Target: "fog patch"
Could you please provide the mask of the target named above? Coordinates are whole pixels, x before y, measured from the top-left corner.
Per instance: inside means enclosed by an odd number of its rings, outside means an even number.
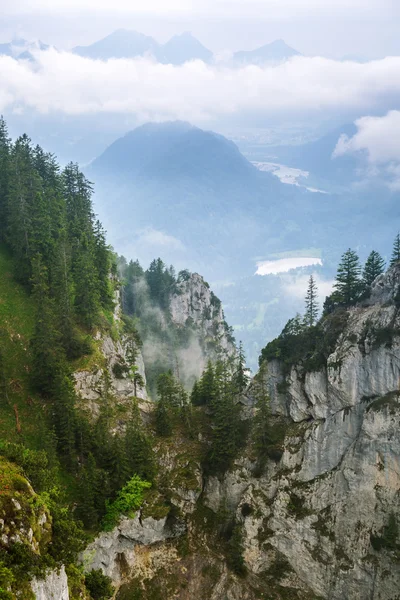
[[[278,260],[257,262],[257,270],[255,274],[263,276],[266,275],[275,275],[295,269],[317,265],[322,266],[322,259],[315,257],[294,257],[290,258],[283,258]]]

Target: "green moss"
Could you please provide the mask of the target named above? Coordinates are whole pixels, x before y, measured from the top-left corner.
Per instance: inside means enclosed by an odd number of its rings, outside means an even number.
[[[151,517],[154,519],[159,520],[167,517],[171,509],[171,504],[166,498],[161,495],[159,491],[155,489],[152,489],[147,492],[144,504],[143,505],[141,513],[143,519]]]
[[[316,522],[312,524],[312,528],[316,530],[321,536],[329,538],[333,542],[335,539],[335,535],[331,528],[330,513],[330,506],[328,508],[318,514]]]
[[[305,499],[301,497],[294,493],[291,493],[289,497],[287,508],[289,513],[293,515],[298,520],[302,519],[311,514],[313,512],[305,507]]]
[[[293,570],[290,564],[283,554],[277,552],[277,555],[274,561],[269,568],[264,574],[267,578],[271,578],[272,580],[277,582],[281,580],[293,572]]]
[[[374,400],[367,408],[367,412],[371,411],[378,412],[388,408],[391,414],[397,414],[400,408],[400,391],[392,391],[384,396]]]

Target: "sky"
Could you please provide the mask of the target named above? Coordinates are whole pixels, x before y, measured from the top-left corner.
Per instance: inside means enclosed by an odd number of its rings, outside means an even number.
[[[338,58],[344,55],[353,54],[369,58],[377,58],[392,54],[400,54],[400,40],[398,34],[400,8],[398,0],[336,0],[332,2],[325,0],[168,0],[148,0],[141,2],[134,0],[62,0],[0,0],[0,41],[9,39],[13,34],[39,38],[62,49],[67,49],[79,44],[91,43],[120,27],[133,28],[164,42],[175,33],[190,30],[215,52],[227,50],[250,49],[278,38],[284,38],[288,43],[307,55],[321,54],[325,56]]]
[[[386,169],[385,174],[396,190],[400,179],[400,159],[397,140],[400,127],[400,2],[393,0],[226,0],[149,0],[145,2],[126,0],[0,0],[0,44],[18,35],[52,44],[55,48],[35,54],[35,62],[21,61],[0,55],[0,111],[29,125],[34,114],[46,118],[84,119],[87,124],[89,137],[104,129],[104,123],[116,118],[122,120],[115,137],[123,132],[123,119],[129,119],[129,128],[147,121],[183,119],[202,127],[222,131],[234,124],[236,128],[252,125],[260,127],[278,123],[356,123],[359,132],[351,139],[340,138],[335,152],[335,156],[362,152],[367,155],[371,169]],[[198,61],[179,66],[157,64],[148,58],[95,61],[72,54],[69,50],[76,44],[88,44],[122,27],[135,29],[164,42],[172,35],[188,29],[213,51],[220,52],[250,49],[280,37],[304,54],[279,65],[253,66],[234,68],[222,60],[211,66]],[[370,59],[364,63],[339,60],[347,54]],[[58,129],[53,135],[64,135]]]

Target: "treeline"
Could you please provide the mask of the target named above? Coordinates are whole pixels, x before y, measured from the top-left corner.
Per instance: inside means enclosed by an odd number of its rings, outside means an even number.
[[[198,407],[203,407],[201,413],[206,419],[202,422],[204,439],[203,466],[205,472],[209,474],[217,474],[225,472],[230,466],[238,451],[244,445],[246,437],[242,419],[240,402],[249,382],[249,374],[245,364],[245,358],[241,344],[237,356],[225,361],[209,362],[200,379],[196,381],[189,396],[172,372],[162,374],[158,379],[158,400],[155,413],[156,434],[165,437],[171,436],[179,428],[192,437],[199,436]]]
[[[9,138],[5,121],[0,118],[0,242],[3,251],[11,253],[15,267],[14,276],[28,291],[34,299],[35,313],[34,330],[23,367],[29,374],[29,390],[43,414],[43,431],[35,451],[22,443],[0,446],[0,452],[21,466],[39,493],[43,493],[53,517],[53,538],[51,554],[56,562],[73,563],[77,552],[82,549],[85,538],[81,520],[88,529],[98,528],[112,508],[115,514],[121,500],[121,490],[125,490],[123,498],[131,498],[133,476],[152,482],[155,475],[155,466],[150,439],[145,431],[133,400],[130,421],[124,433],[119,436],[112,435],[113,401],[108,373],[104,375],[102,383],[102,411],[94,426],[80,409],[74,386],[72,362],[93,352],[93,333],[95,328],[111,329],[115,290],[118,285],[116,261],[106,242],[104,230],[94,214],[92,203],[92,186],[76,165],[72,163],[61,169],[52,155],[33,145],[25,134],[12,143]],[[24,561],[3,550],[0,557],[0,571],[3,563],[16,575],[23,566],[25,578],[29,578],[39,568],[38,559],[24,547]],[[8,392],[12,387],[11,377],[2,358],[2,339],[10,334],[5,327],[0,331],[0,399],[3,409],[13,411]],[[137,347],[137,331],[127,316],[121,326]],[[68,501],[75,504],[74,514],[67,509]],[[137,377],[134,365],[130,363],[128,372]],[[69,483],[65,495],[60,481]],[[48,556],[44,555],[41,560],[45,566]],[[23,581],[19,574],[14,581]]]
[[[92,187],[74,163],[61,170],[53,155],[46,153],[38,146],[33,147],[29,138],[25,134],[12,143],[9,138],[5,121],[0,119],[0,240],[12,251],[16,279],[28,288],[35,300],[36,310],[35,327],[31,345],[32,364],[30,368],[32,389],[46,400],[51,408],[51,421],[49,425],[55,433],[57,450],[62,459],[70,468],[76,462],[78,430],[74,389],[69,361],[91,352],[91,329],[100,323],[105,312],[113,310],[113,284],[110,275],[113,271],[113,256],[106,243],[104,230],[94,216],[91,199]],[[7,381],[7,373],[2,376]]]
[[[372,250],[363,266],[355,250],[349,249],[342,255],[337,271],[333,291],[324,301],[321,319],[318,300],[318,290],[314,277],[310,275],[305,300],[305,312],[303,316],[298,314],[287,322],[280,335],[269,343],[262,349],[259,360],[260,367],[264,361],[279,359],[288,372],[293,365],[301,362],[306,370],[316,370],[322,367],[333,350],[348,317],[347,309],[361,301],[367,299],[371,291],[371,286],[377,277],[386,271],[385,261],[376,250]],[[396,235],[389,267],[400,263],[400,234]]]

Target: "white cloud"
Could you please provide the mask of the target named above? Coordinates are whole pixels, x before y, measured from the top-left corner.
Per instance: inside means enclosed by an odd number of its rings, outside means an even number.
[[[306,257],[294,257],[292,258],[287,258],[271,261],[262,261],[257,263],[257,268],[256,275],[264,275],[284,273],[294,269],[316,265],[322,265],[322,261],[320,258]]]
[[[183,243],[178,239],[161,231],[157,230],[153,228],[149,227],[139,232],[139,236],[136,243],[140,246],[149,246],[153,249],[164,250],[164,249],[175,250],[180,251],[185,249]]]
[[[390,111],[385,116],[377,117],[368,116],[358,119],[355,123],[358,130],[354,136],[341,135],[334,152],[333,158],[347,154],[356,154],[363,153],[367,158],[369,165],[367,173],[370,178],[383,177],[394,191],[400,190],[400,111]]]
[[[147,59],[95,61],[52,49],[46,52],[36,52],[36,63],[19,62],[10,57],[0,56],[0,111],[15,108],[35,109],[42,113],[57,111],[67,114],[111,113],[134,114],[141,120],[187,119],[199,122],[227,115],[236,115],[242,112],[277,115],[323,112],[326,118],[331,112],[350,110],[369,111],[377,108],[400,99],[400,56],[362,64],[318,58],[297,57],[279,66],[258,67],[252,66],[236,69],[220,66],[209,66],[197,60],[180,66],[158,64]]]
[[[290,280],[284,283],[283,286],[285,293],[299,300],[305,299],[309,280],[309,275],[302,275],[300,276],[295,276]],[[323,280],[318,274],[314,273],[313,275],[318,289],[318,302],[321,308],[326,297],[332,293],[334,282],[333,280]]]
[[[392,0],[369,0],[367,4],[364,0],[354,0],[349,4],[348,0],[337,0],[333,3],[322,0],[168,0],[148,0],[144,3],[138,0],[35,0],[33,5],[32,0],[19,0],[13,3],[5,0],[0,0],[4,5],[1,11],[5,14],[25,14],[40,11],[46,13],[80,12],[84,10],[97,12],[120,12],[128,14],[144,14],[163,15],[172,12],[179,12],[199,14],[210,16],[248,16],[252,15],[260,17],[277,18],[287,18],[303,16],[320,16],[343,15],[348,17],[362,11],[364,18],[369,15],[378,15],[389,14],[392,9]]]
[[[366,153],[370,163],[385,163],[393,161],[400,162],[400,111],[391,111],[382,117],[374,117],[368,116],[358,119],[355,123],[358,129],[357,133],[351,138],[344,135],[340,137],[333,156],[338,156],[348,153],[354,153],[362,151]]]

